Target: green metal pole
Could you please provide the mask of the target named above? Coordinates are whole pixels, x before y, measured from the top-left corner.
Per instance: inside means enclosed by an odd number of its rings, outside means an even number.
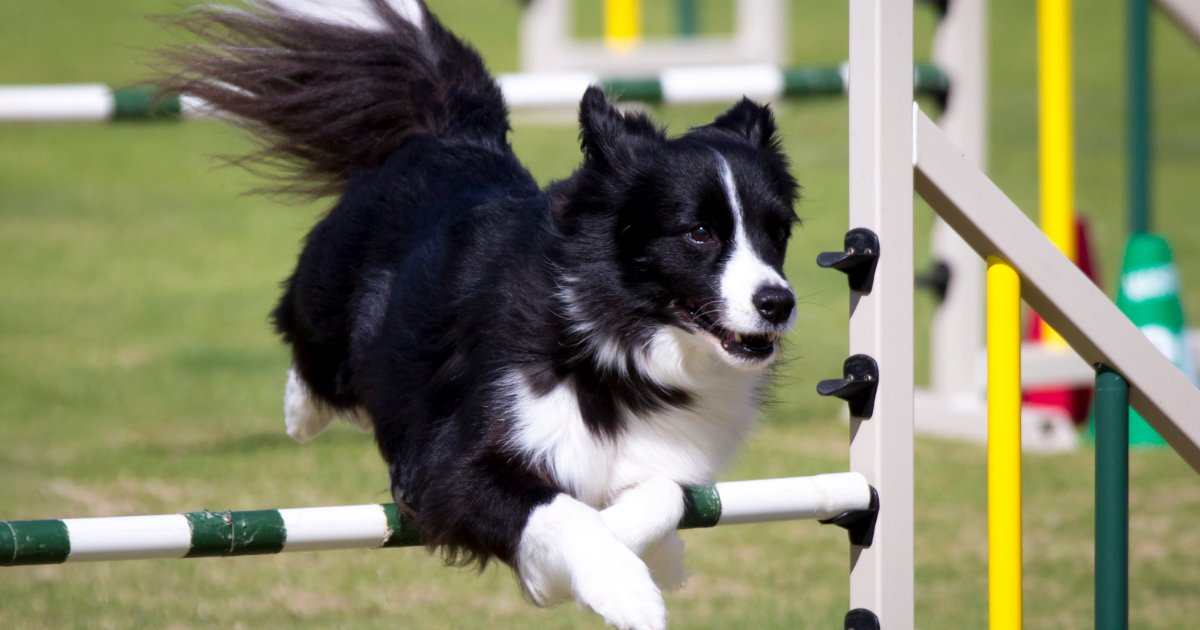
[[[1095,517],[1095,630],[1128,630],[1128,486],[1129,384],[1123,377],[1106,366],[1098,365],[1095,389],[1096,504]]]
[[[1127,116],[1128,150],[1129,228],[1131,234],[1150,231],[1151,226],[1151,204],[1150,173],[1151,169],[1150,122],[1149,17],[1149,0],[1127,0],[1128,74],[1128,109]]]
[[[685,37],[691,37],[696,35],[698,30],[698,24],[697,5],[700,0],[677,0],[679,33]]]

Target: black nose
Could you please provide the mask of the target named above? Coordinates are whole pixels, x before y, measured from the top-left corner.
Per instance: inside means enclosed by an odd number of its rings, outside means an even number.
[[[753,303],[762,317],[773,324],[779,324],[787,321],[795,305],[795,299],[791,291],[785,288],[777,287],[767,287],[758,290],[753,297]]]

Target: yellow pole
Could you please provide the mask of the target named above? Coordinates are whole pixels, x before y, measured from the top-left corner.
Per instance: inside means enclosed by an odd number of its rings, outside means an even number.
[[[1021,444],[1020,279],[1014,268],[995,256],[988,256],[987,287],[988,520],[989,544],[989,630],[1019,630],[1022,626]]]
[[[1071,55],[1071,0],[1038,0],[1039,111],[1040,147],[1040,185],[1042,230],[1072,262],[1077,260],[1073,184],[1072,60]],[[1065,341],[1043,321],[1042,338],[1046,344],[1065,346]]]
[[[627,50],[632,48],[641,37],[641,15],[640,0],[605,0],[604,8],[605,22],[605,40],[609,47],[618,50]]]

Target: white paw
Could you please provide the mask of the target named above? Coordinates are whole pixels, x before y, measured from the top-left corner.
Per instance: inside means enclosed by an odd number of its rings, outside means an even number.
[[[611,533],[594,509],[564,494],[550,503],[536,508],[529,516],[518,547],[517,571],[525,597],[539,606],[551,606],[573,598],[579,606],[593,611],[602,616],[608,625],[623,630],[665,630],[667,613],[659,589],[655,584],[646,565]]]
[[[688,576],[684,561],[684,544],[675,532],[671,532],[662,538],[648,545],[640,556],[650,570],[651,577],[658,588],[664,591],[670,591],[682,588]]]
[[[591,567],[584,570],[575,576],[573,587],[574,595],[579,606],[593,611],[602,617],[607,625],[622,630],[665,630],[667,626],[667,612],[659,589],[655,584],[647,567],[643,562],[619,544],[617,548],[596,548],[597,552]]]
[[[641,555],[648,546],[674,532],[683,515],[684,505],[682,488],[676,483],[664,477],[656,477],[624,490],[611,505],[600,512],[601,519],[617,539],[636,554]]]
[[[306,384],[293,367],[289,372],[285,390],[284,401],[285,421],[287,434],[299,442],[307,441],[317,436],[327,428],[334,416],[334,411],[319,403],[313,399]]]

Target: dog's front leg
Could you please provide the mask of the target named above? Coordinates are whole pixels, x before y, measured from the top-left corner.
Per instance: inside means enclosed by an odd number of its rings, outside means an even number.
[[[623,491],[610,507],[600,513],[604,523],[623,544],[646,562],[656,584],[661,590],[671,590],[682,586],[686,576],[683,560],[683,546],[675,531],[683,515],[684,503],[682,487],[666,477],[656,477]]]
[[[678,484],[665,477],[655,477],[623,491],[611,505],[600,513],[605,524],[622,543],[636,554],[641,555],[649,546],[677,528],[684,512],[683,490]]]
[[[622,630],[665,630],[667,613],[659,589],[655,584],[646,565],[607,528],[597,511],[565,494],[559,494],[554,500],[533,510],[522,533],[517,556],[517,570],[525,596],[539,606],[551,606],[573,598],[582,607],[586,607],[602,616],[607,624]]]

